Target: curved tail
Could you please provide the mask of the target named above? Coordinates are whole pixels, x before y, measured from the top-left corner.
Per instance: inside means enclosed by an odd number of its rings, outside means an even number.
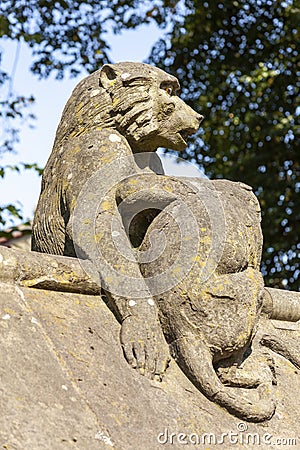
[[[232,414],[246,421],[261,422],[270,419],[274,414],[276,407],[272,393],[272,380],[260,383],[256,388],[251,389],[247,389],[225,386],[218,377],[213,366],[212,355],[206,344],[201,340],[196,341],[194,337],[183,337],[173,342],[172,346],[176,352],[178,364],[187,376],[193,383],[207,398],[225,408]]]

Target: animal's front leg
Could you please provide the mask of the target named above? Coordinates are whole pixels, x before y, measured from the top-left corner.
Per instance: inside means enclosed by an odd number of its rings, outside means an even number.
[[[76,210],[70,218],[68,229],[74,243],[76,254],[80,259],[81,264],[93,280],[99,284],[105,293],[111,308],[121,323],[121,342],[127,361],[134,367],[152,378],[156,375],[160,378],[163,376],[170,359],[168,347],[163,335],[158,318],[157,307],[145,282],[136,259],[136,255],[126,233],[117,207],[114,188],[107,192],[102,198],[98,207],[96,200],[98,184],[92,184],[77,201]]]
[[[165,373],[170,361],[169,349],[164,337],[158,317],[158,309],[149,292],[147,296],[147,288],[138,268],[134,270],[135,274],[132,277],[133,271],[131,267],[132,283],[136,282],[140,285],[144,285],[140,292],[145,294],[140,298],[130,294],[130,289],[128,285],[128,295],[118,295],[115,290],[116,286],[115,283],[111,284],[111,280],[107,279],[103,279],[106,294],[121,323],[120,339],[126,360],[133,368],[138,369],[141,374],[160,381]],[[125,290],[127,281],[124,277],[125,282],[121,291]]]
[[[136,255],[129,241],[117,209],[111,208],[105,201],[99,212],[96,222],[95,233],[97,244],[96,266],[98,266],[102,285],[112,307],[121,323],[121,329],[120,338],[125,357],[131,366],[150,378],[155,378],[161,380],[168,366],[170,360],[169,349],[162,332],[158,316],[158,308],[143,278],[136,260]]]
[[[139,369],[140,373],[156,380],[161,381],[170,361],[169,351],[157,319],[149,321],[149,314],[141,314],[140,311],[138,315],[131,315],[125,318],[122,323],[120,338],[126,360],[134,368]]]

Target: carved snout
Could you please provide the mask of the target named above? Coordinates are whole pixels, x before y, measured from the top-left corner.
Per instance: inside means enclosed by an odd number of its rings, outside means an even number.
[[[204,116],[200,114],[197,114],[196,119],[198,120],[199,124],[200,125],[204,118]]]
[[[195,111],[190,107],[188,105],[184,104],[185,106],[185,111],[183,111],[183,114],[190,118],[190,126],[189,126],[191,133],[189,134],[192,134],[196,132],[199,128],[200,125],[204,118],[204,116],[200,114]]]
[[[196,113],[195,122],[196,120],[196,131],[197,131],[201,123],[204,119],[204,116],[200,114]]]
[[[188,136],[192,135],[198,131],[200,124],[204,118],[204,116],[200,115],[190,108],[193,114],[190,114],[190,122],[189,126],[184,129],[180,131],[180,133],[185,140]]]
[[[192,134],[196,132],[199,128],[200,125],[204,118],[205,117],[199,114],[194,111],[193,112],[193,116],[191,116],[191,124],[190,128],[191,132],[190,134]]]

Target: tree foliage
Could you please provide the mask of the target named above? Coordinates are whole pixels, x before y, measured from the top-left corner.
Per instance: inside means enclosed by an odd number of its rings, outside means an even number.
[[[262,268],[270,286],[299,288],[300,224],[300,178],[299,119],[300,115],[299,94],[299,34],[300,12],[299,0],[143,0],[88,0],[84,1],[64,0],[2,0],[0,8],[0,39],[24,40],[32,49],[32,71],[40,77],[46,77],[53,73],[59,79],[66,75],[77,76],[83,67],[90,73],[109,60],[108,29],[117,32],[153,21],[169,30],[166,36],[154,46],[151,62],[176,75],[182,84],[182,95],[190,105],[206,116],[203,126],[182,156],[202,166],[209,177],[239,180],[252,185],[262,205],[265,243]],[[34,100],[15,96],[11,93],[2,103],[0,115],[6,119],[8,134],[1,151],[11,151],[18,132],[13,125],[17,117],[24,117],[24,108]],[[0,87],[10,82],[10,76],[2,71],[0,75]]]
[[[206,117],[202,129],[182,156],[197,163],[204,168],[208,176],[242,181],[252,186],[259,198],[263,214],[264,251],[262,268],[270,286],[299,288],[300,226],[300,170],[299,125],[300,113],[299,92],[300,82],[299,33],[300,13],[299,0],[242,0],[238,1],[186,0],[184,14],[177,20],[167,38],[158,42],[153,50],[151,62],[176,75],[181,81],[184,99]]]
[[[90,73],[109,60],[108,51],[110,47],[106,37],[108,31],[112,30],[116,33],[120,32],[126,28],[134,28],[143,23],[148,23],[153,19],[160,25],[165,26],[165,17],[173,13],[177,1],[168,0],[163,3],[159,0],[148,0],[144,1],[136,0],[87,0],[83,1],[71,0],[2,0],[0,12],[0,38],[9,38],[15,40],[24,40],[32,49],[33,61],[30,69],[40,77],[46,77],[53,73],[60,79],[68,72],[73,76],[79,75],[83,68]]]

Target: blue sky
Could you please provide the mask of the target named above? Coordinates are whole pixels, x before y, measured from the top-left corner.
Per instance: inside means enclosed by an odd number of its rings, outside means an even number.
[[[83,72],[81,77],[74,79],[66,79],[62,81],[58,81],[51,77],[45,80],[40,80],[29,71],[31,56],[30,51],[23,42],[15,74],[13,87],[16,92],[25,96],[34,95],[36,102],[32,109],[37,118],[32,129],[24,124],[20,137],[20,143],[16,146],[17,154],[7,154],[0,161],[1,165],[23,162],[36,162],[40,165],[44,166],[50,154],[56,130],[63,108],[73,89],[80,79],[87,74]],[[111,35],[108,40],[111,46],[110,56],[114,62],[123,61],[142,61],[146,59],[150,52],[152,46],[162,35],[162,31],[153,24],[141,26],[138,30],[125,32],[120,35]],[[32,218],[34,209],[39,195],[41,178],[32,170],[24,171],[20,174],[9,172],[4,179],[0,179],[0,206],[12,202],[22,204],[25,218]],[[201,176],[201,172],[196,167],[189,163],[183,162],[178,165],[175,161],[176,157],[166,157],[164,164],[166,173],[174,175]],[[1,50],[3,50],[3,67],[10,74],[13,66],[16,52],[16,42],[0,42]],[[6,98],[7,92],[3,91],[0,96]]]

